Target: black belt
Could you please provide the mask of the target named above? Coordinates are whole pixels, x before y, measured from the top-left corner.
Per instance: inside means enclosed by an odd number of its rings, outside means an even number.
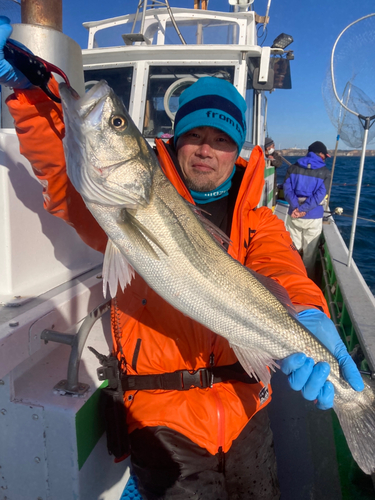
[[[240,381],[249,384],[254,384],[259,382],[254,377],[250,377],[244,370],[239,362],[232,365],[220,366],[215,366],[211,368],[202,368],[195,371],[181,370],[169,373],[146,375],[120,375],[120,379],[123,391],[138,390],[157,390],[155,389],[185,391],[194,388],[209,388],[215,383],[231,381]]]

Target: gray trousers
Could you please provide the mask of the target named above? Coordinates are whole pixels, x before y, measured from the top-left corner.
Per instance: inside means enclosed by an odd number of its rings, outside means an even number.
[[[294,244],[299,252],[302,250],[302,257],[308,276],[312,279],[314,279],[314,270],[319,240],[322,230],[322,219],[306,219],[302,218],[294,219],[288,215],[285,223],[286,228],[289,232]]]
[[[166,427],[145,428],[130,433],[132,467],[138,479],[139,490],[144,500],[260,500],[278,500],[280,495],[277,477],[276,462],[273,446],[273,438],[266,409],[263,409],[254,416],[233,444],[227,453],[219,453],[213,456],[206,450],[201,448],[181,434]]]

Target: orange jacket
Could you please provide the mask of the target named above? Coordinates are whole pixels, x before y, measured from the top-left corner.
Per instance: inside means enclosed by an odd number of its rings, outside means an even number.
[[[171,372],[182,369],[194,370],[209,366],[210,353],[214,352],[216,365],[230,365],[237,361],[226,339],[217,335],[173,308],[148,287],[141,276],[137,275],[131,284],[112,301],[112,327],[115,349],[128,374],[149,374]],[[225,453],[252,416],[271,399],[261,403],[259,396],[263,384],[247,384],[235,381],[215,384],[211,389],[191,389],[187,391],[139,391],[125,394],[129,431],[146,426],[168,426],[181,433],[214,455],[220,446]],[[233,215],[230,254],[244,264],[258,272],[273,278],[286,288],[294,304],[321,308],[328,313],[325,300],[320,290],[308,279],[302,262],[283,223],[267,207],[256,209],[263,185],[264,161],[262,149],[257,147],[253,150],[248,166],[243,159],[238,159],[238,165],[246,168]],[[22,153],[30,162],[37,177],[43,181],[45,208],[74,227],[86,243],[97,250],[104,251],[107,237],[86,208],[81,198],[70,183],[66,173],[62,139],[64,132],[60,106],[47,99],[40,90],[18,91],[8,99],[8,106],[14,118]],[[156,139],[157,154],[163,170],[182,196],[192,202],[190,194],[181,180],[163,142]]]

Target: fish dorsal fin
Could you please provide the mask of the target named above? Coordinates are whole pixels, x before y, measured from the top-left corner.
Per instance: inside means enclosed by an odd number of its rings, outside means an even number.
[[[125,257],[109,238],[108,240],[103,263],[103,294],[105,298],[107,294],[107,286],[108,284],[111,297],[113,299],[116,295],[119,284],[122,290],[122,292],[135,276],[135,272],[133,268],[129,263]]]
[[[194,205],[189,203],[190,208],[191,208],[205,228],[226,251],[228,246],[232,243],[229,237],[218,227],[204,216],[204,213],[210,215],[208,212]]]
[[[290,298],[288,293],[284,287],[277,282],[271,278],[263,275],[256,272],[251,269],[247,268],[250,273],[266,288],[273,294],[286,309],[292,317],[296,318],[297,312]]]
[[[231,347],[235,353],[237,358],[246,372],[251,376],[256,378],[261,381],[266,385],[270,384],[271,376],[270,371],[266,368],[268,367],[275,371],[275,368],[279,368],[279,366],[267,353],[256,348],[246,348],[237,345],[231,344]]]

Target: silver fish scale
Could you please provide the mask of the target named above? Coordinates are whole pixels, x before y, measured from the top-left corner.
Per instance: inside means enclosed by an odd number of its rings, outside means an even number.
[[[165,177],[159,168],[155,173],[153,188],[149,205],[136,209],[135,218],[160,242],[166,253],[161,250],[155,243],[127,224],[118,224],[120,209],[104,207],[92,208],[98,221],[135,269],[156,292],[172,305],[216,333],[222,335],[232,344],[246,348],[257,348],[267,353],[274,359],[282,359],[293,352],[303,352],[317,361],[326,361],[332,366],[329,378],[335,386],[337,395],[345,400],[352,398],[353,391],[340,375],[338,361],[315,337],[290,315],[283,305],[243,266],[231,257],[204,228],[198,218]],[[147,248],[150,245],[159,258],[151,258]]]
[[[165,251],[161,250],[150,238],[121,218],[119,208],[88,205],[100,224],[134,268],[156,292],[174,307],[218,334],[223,336],[232,344],[245,348],[257,348],[267,353],[273,359],[282,359],[293,352],[304,352],[316,361],[327,361],[331,366],[330,379],[344,399],[352,397],[353,391],[340,375],[337,359],[308,331],[290,315],[283,305],[243,266],[231,257],[205,229],[193,211],[166,178],[158,166],[154,162],[153,185],[149,204],[134,211],[134,218],[153,235]],[[157,258],[150,257],[149,246],[157,254]]]
[[[175,307],[206,326],[211,330],[225,337],[230,343],[247,348],[256,347],[268,353],[274,359],[281,359],[294,352],[304,352],[317,362],[323,360],[331,364],[331,378],[335,385],[340,385],[345,393],[352,394],[352,390],[340,376],[337,361],[319,341],[288,313],[284,306],[243,266],[228,255],[203,227],[201,223],[185,201],[179,195],[160,170],[155,173],[153,190],[149,206],[137,210],[136,217],[162,244],[168,254],[167,256],[151,242],[159,257],[160,261],[152,261],[138,251],[136,256],[128,256],[130,261],[154,290]]]

